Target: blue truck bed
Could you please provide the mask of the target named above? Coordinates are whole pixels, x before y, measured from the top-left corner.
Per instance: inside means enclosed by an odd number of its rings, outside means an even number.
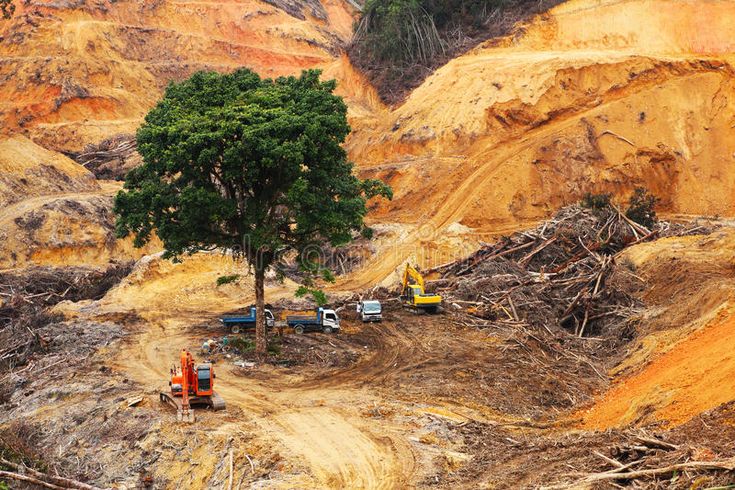
[[[249,313],[250,314],[230,315],[221,316],[220,320],[222,324],[232,329],[233,333],[237,333],[235,330],[241,327],[246,328],[251,328],[255,327],[256,319],[256,308],[251,306]],[[266,327],[273,327],[275,322],[273,315],[267,308],[265,311],[266,321]]]

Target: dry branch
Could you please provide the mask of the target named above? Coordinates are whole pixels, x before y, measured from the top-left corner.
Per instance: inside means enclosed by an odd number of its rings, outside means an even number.
[[[577,488],[573,485],[579,485],[585,483],[590,483],[607,480],[625,480],[636,479],[646,477],[666,475],[677,471],[692,470],[722,470],[731,471],[735,470],[735,458],[723,461],[706,462],[700,461],[681,463],[659,468],[644,469],[633,471],[615,471],[592,474],[578,481],[568,488]]]
[[[0,479],[8,479],[27,482],[32,484],[46,488],[55,489],[59,489],[63,490],[70,487],[65,487],[59,486],[25,475],[7,471],[0,471]]]
[[[24,473],[28,473],[39,479],[50,482],[63,488],[68,488],[82,490],[102,490],[97,487],[71,479],[58,476],[50,475],[46,474],[34,469],[7,460],[3,458],[0,458],[0,462],[5,466],[14,468],[17,471]]]

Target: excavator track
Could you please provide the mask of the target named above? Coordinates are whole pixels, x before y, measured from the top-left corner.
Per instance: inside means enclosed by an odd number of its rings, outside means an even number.
[[[224,410],[225,408],[225,401],[219,394],[215,392],[209,399],[209,404],[211,408],[215,411]]]
[[[227,407],[225,401],[216,391],[212,396],[200,397],[194,396],[190,397],[189,402],[191,406],[204,405],[209,406],[212,410],[217,411],[223,410]],[[181,398],[177,397],[173,397],[170,393],[165,392],[161,392],[159,396],[161,401],[172,407],[178,411],[180,411],[182,407]]]

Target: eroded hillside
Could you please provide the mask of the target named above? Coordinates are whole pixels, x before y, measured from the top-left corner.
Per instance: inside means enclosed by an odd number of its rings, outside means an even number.
[[[641,184],[662,198],[661,210],[675,213],[726,214],[733,212],[732,181],[725,167],[733,158],[733,94],[731,56],[732,7],[723,1],[676,2],[676,9],[654,1],[590,2],[569,1],[528,25],[514,38],[481,46],[441,67],[408,97],[406,102],[377,120],[368,118],[363,129],[358,117],[349,147],[355,159],[372,173],[394,182],[398,192],[389,212],[406,222],[446,214],[437,224],[444,227],[455,221],[480,231],[546,215],[560,206],[576,201],[586,192],[626,193]],[[706,19],[718,19],[705,29]]]
[[[289,2],[231,1],[219,2],[139,1],[47,2],[33,1],[21,3],[13,19],[0,25],[0,60],[0,89],[4,95],[0,104],[0,119],[4,132],[24,133],[45,147],[68,151],[79,150],[86,144],[95,143],[115,134],[134,132],[145,114],[155,103],[169,81],[182,79],[198,70],[229,70],[246,65],[267,77],[294,74],[304,68],[320,66],[332,60],[350,35],[353,8],[339,0],[320,2]]]

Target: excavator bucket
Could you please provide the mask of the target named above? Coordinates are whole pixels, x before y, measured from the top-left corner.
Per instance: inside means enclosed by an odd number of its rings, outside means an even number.
[[[180,408],[177,412],[177,421],[185,423],[195,423],[195,416],[193,408],[186,411]]]

